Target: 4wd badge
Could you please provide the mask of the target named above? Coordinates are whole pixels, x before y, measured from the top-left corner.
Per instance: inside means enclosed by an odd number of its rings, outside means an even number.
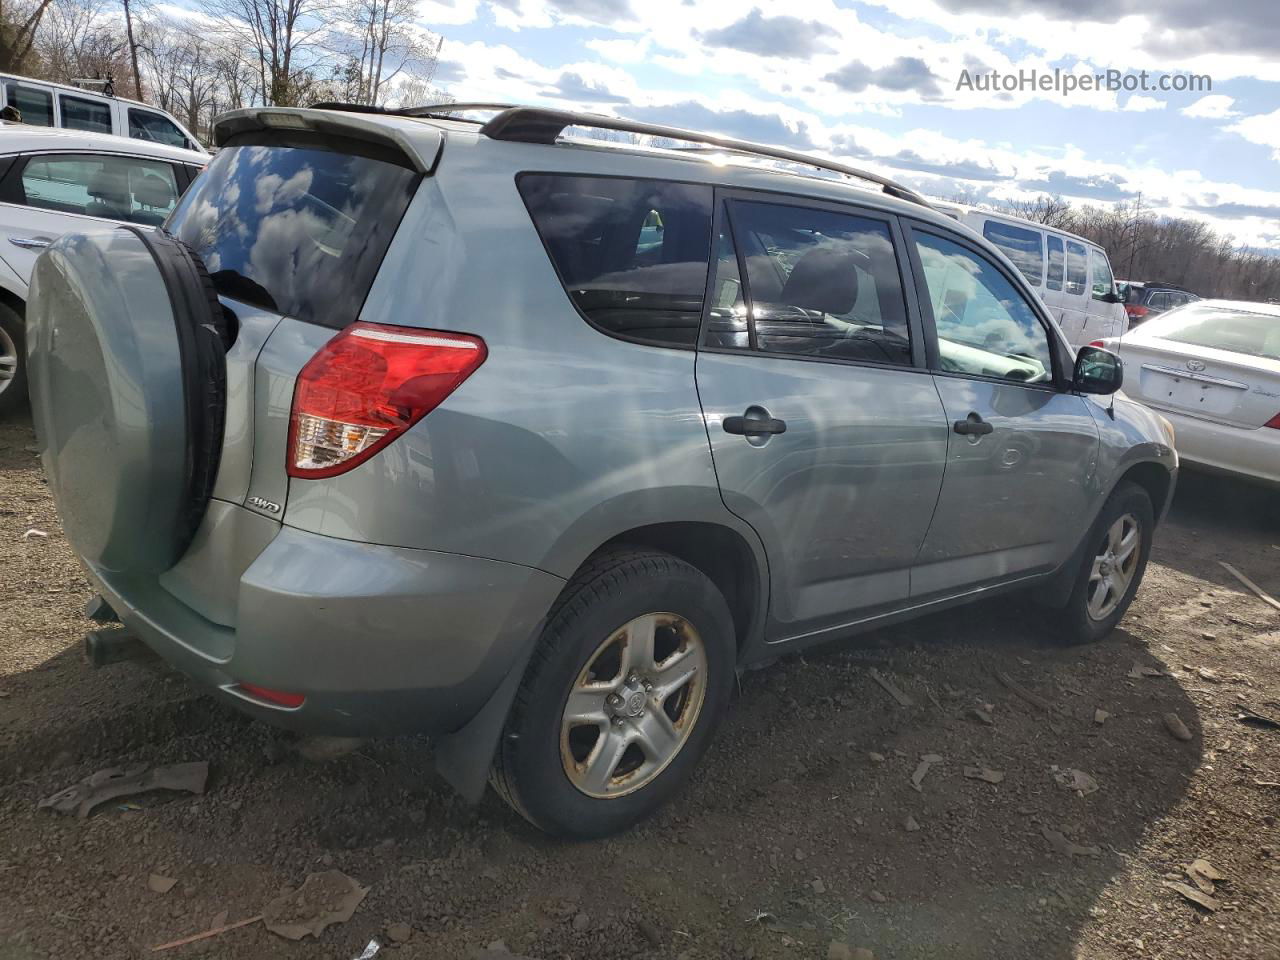
[[[281,505],[277,503],[258,496],[250,496],[247,501],[250,506],[273,513],[279,513],[281,510]]]

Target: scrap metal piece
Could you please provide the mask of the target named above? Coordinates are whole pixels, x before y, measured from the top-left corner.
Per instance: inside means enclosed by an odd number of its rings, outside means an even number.
[[[169,790],[199,795],[204,793],[208,775],[208,762],[201,761],[154,767],[146,762],[104,769],[39,802],[37,807],[85,819],[95,807],[117,797],[135,795],[157,790]]]
[[[299,940],[309,935],[318,937],[328,926],[349,921],[369,890],[336,869],[309,875],[297,890],[287,892],[269,902],[263,909],[263,922],[267,929],[288,939]]]

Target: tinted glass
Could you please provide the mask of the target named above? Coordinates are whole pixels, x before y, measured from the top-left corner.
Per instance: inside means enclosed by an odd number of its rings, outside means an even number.
[[[520,177],[518,187],[537,230],[572,301],[590,322],[608,334],[660,345],[693,346],[696,342],[705,291],[710,244],[712,187],[636,179],[530,174]]]
[[[955,242],[928,234],[916,233],[916,241],[924,272],[937,333],[941,368],[946,371],[1034,383],[1052,381],[1052,363],[1047,332],[1026,299],[993,264]]]
[[[900,275],[889,228],[883,221],[828,211],[766,203],[734,201],[728,205],[734,240],[746,266],[746,292],[757,350],[838,359],[909,365],[911,361],[910,340]]]
[[[411,170],[385,162],[326,150],[265,146],[232,146],[221,149],[182,200],[167,228],[195,249],[203,259],[220,294],[300,319],[339,328],[355,321],[418,180]]]
[[[1100,300],[1114,292],[1114,277],[1106,255],[1100,250],[1091,248],[1089,253],[1092,272],[1092,295],[1094,299]]]
[[[1154,292],[1149,297],[1147,306],[1152,310],[1163,310],[1169,308],[1172,304],[1172,295],[1166,292]]]
[[[1086,250],[1082,245],[1068,241],[1066,245],[1066,272],[1064,290],[1071,295],[1081,295],[1085,293],[1087,285],[1087,267]]]
[[[715,278],[707,332],[704,341],[707,346],[746,349],[750,346],[747,311],[736,248],[728,224],[727,217],[722,217],[721,226],[716,242]]]
[[[1047,255],[1048,265],[1046,281],[1047,290],[1059,291],[1062,289],[1064,270],[1064,248],[1062,239],[1050,234],[1047,238]]]
[[[174,172],[168,163],[127,157],[82,155],[41,155],[28,160],[23,170],[21,184],[27,206],[150,225],[159,225],[173,208],[178,194]]]
[[[164,116],[146,111],[129,109],[129,137],[180,147],[188,147],[188,139],[174,123]]]
[[[111,112],[108,105],[98,102],[66,95],[61,95],[60,100],[62,125],[64,128],[111,134],[112,130]]]
[[[6,85],[7,104],[16,107],[22,115],[22,122],[30,125],[47,126],[54,126],[52,94],[46,91],[9,81]]]
[[[1280,315],[1253,313],[1193,304],[1167,312],[1143,325],[1144,335],[1153,336],[1180,343],[1224,350],[1253,357],[1280,360]]]
[[[1042,234],[1038,231],[1024,228],[988,219],[984,226],[983,234],[987,239],[992,241],[1014,264],[1030,283],[1037,286],[1042,283],[1044,268],[1044,257],[1042,245]]]

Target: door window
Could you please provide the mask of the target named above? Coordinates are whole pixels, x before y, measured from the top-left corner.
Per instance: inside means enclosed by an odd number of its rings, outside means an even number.
[[[1014,264],[1028,281],[1035,286],[1039,286],[1042,282],[1044,270],[1044,257],[1042,235],[1039,231],[1025,228],[993,220],[987,220],[984,225],[983,232],[984,237],[993,242]]]
[[[1092,275],[1092,297],[1096,300],[1102,300],[1114,292],[1114,277],[1105,253],[1098,249],[1090,248],[1090,256]]]
[[[149,111],[139,110],[130,108],[128,112],[129,130],[129,137],[184,148],[189,146],[188,139],[176,125],[166,117]]]
[[[711,237],[712,187],[650,180],[540,174],[526,174],[519,179],[518,188],[568,295],[586,318],[605,333],[657,345],[693,347],[696,343],[705,293]]]
[[[1052,382],[1053,377],[1052,358],[1047,331],[1024,296],[993,263],[957,243],[935,235],[916,232],[916,240],[937,333],[940,364],[944,371],[1032,383]]]
[[[69,95],[60,95],[61,124],[64,128],[111,134],[112,130],[111,114],[109,105],[99,102]]]
[[[884,221],[832,211],[770,203],[733,200],[728,205],[732,237],[720,236],[716,283],[717,299],[708,333],[708,345],[742,346],[742,320],[748,320],[754,348],[766,352],[899,365],[911,365],[911,345],[904,296],[890,229]],[[745,292],[738,289],[739,255],[746,271]],[[743,304],[750,303],[749,316]]]
[[[130,157],[83,155],[41,155],[30,158],[23,169],[21,183],[26,205],[37,208],[158,226],[173,208],[178,194],[174,172],[167,163]]]
[[[1087,267],[1086,250],[1083,245],[1067,241],[1066,249],[1065,292],[1070,295],[1079,296],[1085,293],[1087,285]]]
[[[1064,248],[1062,239],[1056,236],[1050,235],[1047,238],[1048,265],[1046,281],[1046,289],[1054,291],[1061,291],[1063,287],[1064,269]]]
[[[52,95],[49,91],[33,87],[10,80],[5,83],[7,104],[18,109],[22,116],[22,122],[29,125],[46,126],[54,126]]]

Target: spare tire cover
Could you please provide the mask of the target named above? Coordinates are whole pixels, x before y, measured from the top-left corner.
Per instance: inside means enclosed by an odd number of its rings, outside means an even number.
[[[225,367],[218,331],[222,315],[202,267],[189,250],[165,234],[126,227],[105,228],[61,237],[36,261],[27,313],[28,358],[33,415],[45,468],[67,537],[78,554],[100,569],[136,574],[157,573],[170,568],[183,555],[203,515],[221,447]]]

